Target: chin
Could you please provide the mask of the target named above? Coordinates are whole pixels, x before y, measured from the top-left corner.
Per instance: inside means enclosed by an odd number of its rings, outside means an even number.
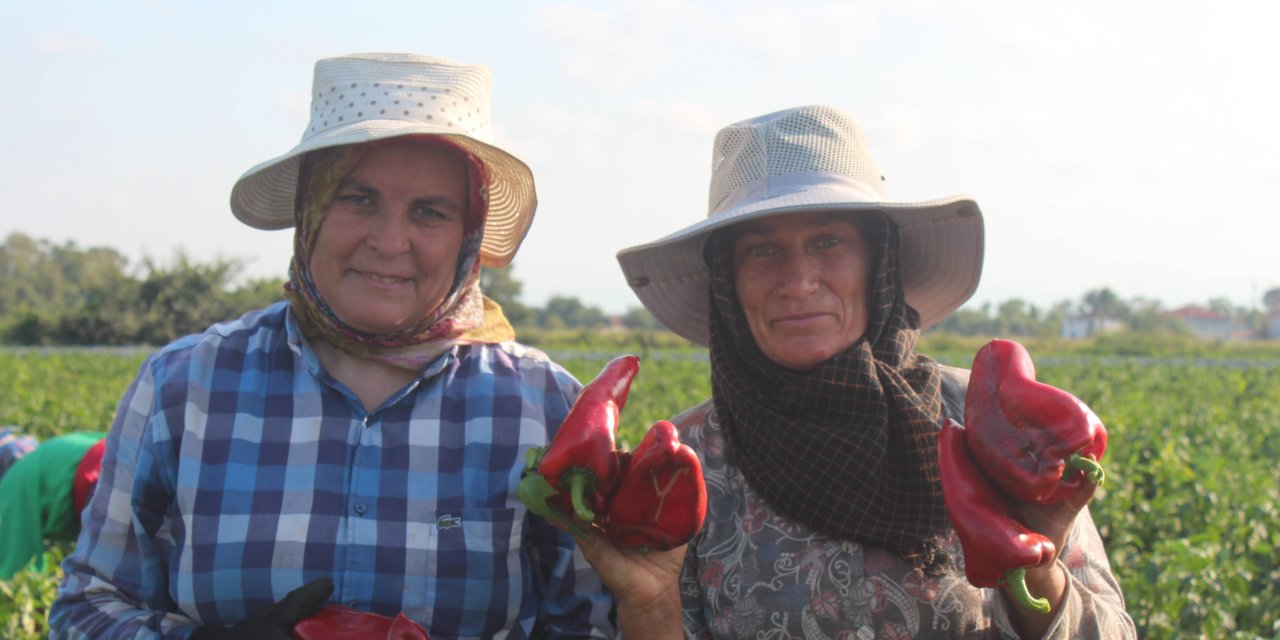
[[[369,314],[356,314],[349,320],[343,319],[349,326],[366,333],[377,335],[399,332],[409,327],[409,324],[399,317],[373,316]]]

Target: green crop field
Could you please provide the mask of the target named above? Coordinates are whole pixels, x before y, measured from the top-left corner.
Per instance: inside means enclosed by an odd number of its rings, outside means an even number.
[[[1280,638],[1280,483],[1275,462],[1280,456],[1280,364],[1276,360],[1082,355],[1042,350],[1028,344],[1037,361],[1038,379],[1073,392],[1094,408],[1109,428],[1108,481],[1091,506],[1109,550],[1111,564],[1123,587],[1129,611],[1144,638]],[[43,439],[71,429],[107,429],[117,401],[142,360],[139,352],[40,352],[0,351],[0,424],[19,425]],[[708,397],[708,363],[694,351],[647,351],[623,416],[620,440],[634,446],[647,426]],[[45,572],[30,570],[0,585],[0,638],[19,639],[42,637],[43,617],[60,577],[56,562],[70,549],[55,545],[46,556]],[[612,346],[596,352],[547,349],[583,381],[593,378],[610,354],[623,352]],[[966,366],[967,344],[938,359],[951,364]]]

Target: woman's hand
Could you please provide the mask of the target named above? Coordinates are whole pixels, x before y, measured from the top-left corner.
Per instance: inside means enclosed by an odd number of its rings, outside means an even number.
[[[649,551],[644,553],[616,545],[600,530],[592,528],[583,536],[574,536],[583,554],[618,600],[618,620],[624,636],[632,638],[660,639],[667,638],[680,639],[684,637],[679,589],[679,581],[688,545],[683,545],[668,551]]]
[[[1028,590],[1037,596],[1047,598],[1050,603],[1049,613],[1034,612],[1010,602],[1011,621],[1022,638],[1041,638],[1064,602],[1068,578],[1057,562],[1079,512],[1087,506],[1096,491],[1096,485],[1085,483],[1080,491],[1069,493],[1062,501],[1044,506],[1031,503],[1019,503],[1019,517],[1026,526],[1050,539],[1055,545],[1054,561],[1027,570],[1026,579]]]
[[[322,607],[334,590],[333,580],[326,576],[314,580],[291,591],[262,615],[246,619],[231,627],[200,627],[189,636],[193,640],[291,640],[293,627],[301,620],[312,615]]]

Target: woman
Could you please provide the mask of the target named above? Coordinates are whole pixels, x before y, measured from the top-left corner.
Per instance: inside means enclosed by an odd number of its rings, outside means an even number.
[[[1016,608],[1002,591],[969,586],[959,564],[963,557],[942,501],[935,435],[944,417],[961,418],[968,372],[940,365],[913,351],[918,333],[958,307],[976,288],[982,263],[982,219],[974,201],[961,197],[918,203],[889,203],[856,122],[829,107],[800,107],[737,123],[722,130],[715,141],[709,219],[668,236],[618,253],[624,273],[644,305],[670,329],[710,349],[713,398],[675,418],[682,439],[697,451],[704,466],[709,508],[706,524],[687,548],[643,556],[613,546],[596,533],[582,541],[584,552],[624,604],[646,613],[623,621],[624,635],[649,638],[734,638],[1133,637],[1135,633],[1085,502],[1040,509],[1025,507],[1023,517],[1061,549],[1055,562],[1028,572],[1030,590],[1050,599],[1050,615]]]
[[[124,397],[109,437],[101,482],[49,619],[54,637],[288,638],[294,623],[329,601],[389,616],[404,612],[436,638],[613,637],[613,600],[566,535],[527,514],[515,495],[525,451],[548,443],[581,386],[542,353],[518,344],[500,309],[479,291],[480,265],[507,265],[524,236],[535,210],[534,181],[526,164],[489,143],[489,70],[412,54],[358,54],[316,63],[310,124],[297,148],[249,170],[231,190],[235,216],[255,228],[296,227],[286,301],[174,342],[150,357]]]
[[[43,571],[45,542],[74,542],[80,528],[80,514],[95,489],[105,444],[104,433],[70,432],[38,444],[32,436],[23,436],[0,445],[1,452],[10,444],[27,447],[6,470],[0,467],[0,580],[8,580],[28,566]],[[0,430],[0,442],[10,435]]]

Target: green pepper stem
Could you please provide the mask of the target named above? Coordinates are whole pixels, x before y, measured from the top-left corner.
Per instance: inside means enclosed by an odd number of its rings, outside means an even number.
[[[583,521],[590,522],[594,520],[595,514],[586,503],[584,494],[587,491],[589,479],[585,473],[573,473],[568,475],[570,495],[571,500],[576,516]]]
[[[1050,611],[1049,601],[1045,598],[1036,598],[1030,594],[1025,576],[1027,568],[1021,567],[1009,571],[998,581],[1008,587],[1010,591],[1010,595],[1014,601],[1025,608],[1041,613],[1046,613]]]
[[[1102,485],[1105,479],[1105,471],[1098,461],[1090,457],[1083,456],[1078,453],[1074,453],[1066,459],[1066,469],[1082,470],[1091,482],[1097,485]]]

